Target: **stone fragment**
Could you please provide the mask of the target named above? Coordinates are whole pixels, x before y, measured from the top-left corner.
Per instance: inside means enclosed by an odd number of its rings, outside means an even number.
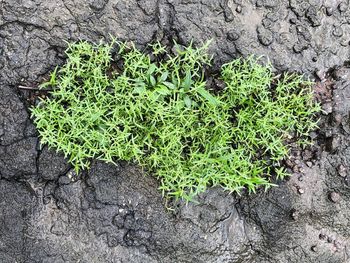
[[[332,33],[335,37],[341,37],[343,35],[343,31],[341,27],[342,26],[334,26]]]
[[[304,42],[303,42],[300,41],[296,43],[293,47],[294,52],[296,53],[300,53],[304,50],[308,49],[308,44]]]
[[[271,45],[274,39],[273,34],[271,31],[261,26],[260,25],[257,29],[258,39],[261,44],[265,46],[267,46]]]
[[[342,165],[339,165],[337,169],[339,176],[343,177],[344,179],[347,175],[347,170],[345,166],[341,164]]]
[[[341,12],[345,12],[348,8],[348,6],[345,2],[341,2],[338,6],[338,10]]]
[[[327,115],[331,113],[332,113],[333,109],[333,107],[332,102],[326,102],[322,104],[322,110],[324,111],[325,115]]]
[[[311,248],[311,251],[316,252],[318,251],[318,249],[317,245],[313,245]]]
[[[295,221],[298,220],[299,216],[299,214],[297,210],[296,209],[292,209],[290,212],[290,214],[291,218]]]
[[[331,192],[329,195],[329,200],[333,202],[334,203],[338,203],[340,199],[340,197],[339,193],[335,192]]]
[[[227,39],[231,41],[235,41],[235,40],[239,39],[240,36],[238,32],[234,29],[230,30],[227,34]]]
[[[310,6],[307,11],[306,14],[306,16],[312,26],[315,27],[320,26],[321,24],[320,17],[319,19],[318,13],[315,6]]]
[[[235,17],[231,9],[230,8],[226,8],[224,12],[224,17],[226,22],[231,22],[233,21]]]
[[[334,11],[332,7],[328,7],[327,6],[326,11],[327,16],[331,16],[332,15]]]

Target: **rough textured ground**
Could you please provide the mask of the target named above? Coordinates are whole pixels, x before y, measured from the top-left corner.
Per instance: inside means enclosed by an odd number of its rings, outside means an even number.
[[[350,68],[340,67],[349,58],[350,24],[350,10],[348,1],[326,0],[259,0],[253,1],[165,0],[65,0],[57,1],[1,0],[0,5],[0,262],[87,262],[257,262],[261,263],[276,262],[350,262],[350,172]],[[268,192],[250,196],[234,197],[218,189],[212,189],[200,197],[200,204],[177,205],[174,212],[168,210],[157,189],[157,181],[150,177],[144,177],[137,168],[124,164],[117,167],[96,162],[88,173],[72,182],[65,176],[72,171],[61,156],[40,146],[26,108],[25,98],[30,98],[31,93],[18,91],[18,85],[35,86],[56,65],[64,62],[65,41],[84,39],[91,41],[108,38],[109,33],[123,40],[135,40],[141,47],[155,39],[161,40],[166,44],[172,37],[183,43],[213,38],[211,52],[215,54],[217,66],[235,56],[254,54],[265,55],[270,58],[277,71],[287,70],[304,72],[310,75],[315,72],[320,80],[316,88],[319,96],[324,102],[325,113],[322,118],[320,131],[313,136],[318,144],[303,152],[295,151],[288,163],[293,174],[290,179]],[[337,68],[326,79],[324,73],[331,68]]]

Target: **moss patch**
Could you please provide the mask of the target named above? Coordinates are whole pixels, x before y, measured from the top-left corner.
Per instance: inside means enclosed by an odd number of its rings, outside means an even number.
[[[204,68],[210,66],[210,58],[206,52],[207,45],[198,48],[175,45],[175,52],[167,53],[166,48],[158,44],[152,45],[150,54],[143,53],[133,45],[119,43],[92,45],[85,41],[69,45],[66,53],[68,58],[66,64],[54,71],[49,82],[43,84],[43,88],[50,86],[53,90],[48,98],[41,100],[39,104],[31,109],[33,118],[41,138],[41,143],[64,153],[77,172],[88,168],[91,160],[96,159],[112,162],[123,160],[135,162],[159,178],[161,183],[160,189],[167,195],[190,200],[209,186],[219,185],[230,191],[239,191],[244,187],[254,192],[257,187],[262,185],[267,187],[271,185],[270,178],[273,173],[282,179],[286,174],[279,162],[288,155],[288,142],[291,137],[298,138],[301,144],[310,130],[317,127],[312,115],[319,110],[319,106],[313,102],[310,84],[300,76],[289,74],[276,78],[272,75],[270,65],[264,66],[252,57],[246,60],[238,59],[222,66],[219,78],[224,84],[221,89],[211,90],[207,87]],[[111,53],[116,45],[118,50],[114,62]]]

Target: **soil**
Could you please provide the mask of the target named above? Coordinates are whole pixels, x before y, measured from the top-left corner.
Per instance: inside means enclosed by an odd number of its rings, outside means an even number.
[[[6,0],[0,2],[0,262],[53,262],[143,262],[235,262],[239,263],[310,262],[341,263],[350,261],[350,171],[350,69],[347,65],[350,49],[350,14],[349,1],[327,0],[217,0],[119,0],[72,0],[52,1]],[[110,34],[122,40],[134,40],[141,48],[156,39],[166,44],[175,39],[184,45],[192,39],[197,43],[209,39],[213,40],[210,51],[215,56],[214,65],[218,66],[237,56],[262,55],[271,61],[277,72],[288,70],[301,72],[317,80],[316,91],[323,104],[324,112],[321,117],[320,129],[312,134],[316,144],[304,150],[295,150],[286,162],[291,172],[291,177],[266,192],[249,195],[235,196],[217,188],[210,189],[198,198],[199,203],[166,204],[157,188],[159,183],[152,177],[143,175],[137,167],[122,163],[117,166],[96,162],[89,172],[77,177],[62,156],[39,145],[37,134],[29,116],[27,102],[36,92],[18,89],[19,85],[36,87],[56,65],[64,62],[65,41],[84,39],[94,42],[109,38]]]

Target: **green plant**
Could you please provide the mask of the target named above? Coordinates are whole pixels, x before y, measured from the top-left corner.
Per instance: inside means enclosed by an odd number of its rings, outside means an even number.
[[[118,51],[114,62],[111,52],[116,43],[93,45],[83,41],[75,44],[70,44],[66,52],[68,58],[66,64],[51,73],[51,79],[42,87],[51,86],[53,89],[48,98],[42,99],[39,104],[31,109],[33,118],[41,138],[41,143],[64,153],[77,172],[88,168],[92,158],[114,163],[117,160],[133,161],[154,174],[161,180],[160,188],[165,194],[188,200],[208,187],[218,185],[229,191],[239,191],[244,187],[253,192],[259,186],[271,186],[270,177],[275,174],[282,179],[286,174],[279,162],[288,155],[288,143],[292,137],[301,139],[307,136],[308,132],[317,126],[312,115],[319,110],[319,106],[312,101],[311,85],[300,76],[288,74],[278,78],[272,76],[270,65],[264,66],[251,57],[246,60],[238,59],[222,66],[220,78],[226,85],[223,90],[208,90],[204,71],[210,64],[210,58],[206,52],[208,43],[196,49],[191,45],[183,48],[176,44],[174,54],[167,53],[165,48],[158,43],[151,46],[151,55],[141,52],[132,44],[120,43],[116,44]],[[118,69],[116,62],[123,65]]]

